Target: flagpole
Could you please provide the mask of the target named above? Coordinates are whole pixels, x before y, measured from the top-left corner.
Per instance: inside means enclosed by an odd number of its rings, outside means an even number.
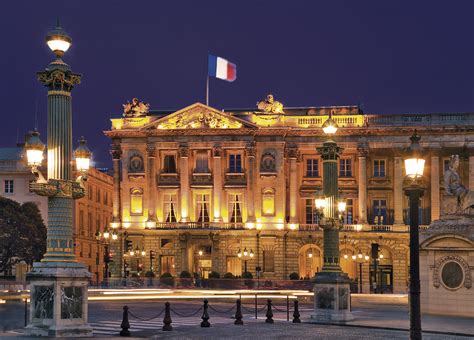
[[[209,75],[207,75],[206,88],[206,105],[209,106]]]

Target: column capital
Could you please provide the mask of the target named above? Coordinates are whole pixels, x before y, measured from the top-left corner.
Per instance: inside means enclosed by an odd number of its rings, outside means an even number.
[[[180,158],[185,158],[189,157],[189,147],[187,143],[183,143],[179,145],[178,149],[178,153]]]
[[[255,157],[256,155],[256,142],[254,141],[250,142],[249,141],[246,145],[246,153],[247,157]]]
[[[285,157],[291,159],[297,159],[298,157],[298,148],[296,144],[292,143],[287,143],[284,150],[285,154]]]
[[[76,85],[80,84],[81,80],[81,74],[75,73],[70,69],[68,65],[64,63],[61,59],[57,59],[50,64],[46,70],[37,73],[39,82],[40,82],[47,86],[49,91],[53,91],[56,93],[49,93],[54,94],[70,95],[72,88]]]
[[[213,150],[213,157],[216,158],[221,158],[223,154],[223,152],[221,144],[218,143],[214,145]]]
[[[149,142],[149,143],[146,144],[146,148],[147,156],[150,158],[154,158],[156,155],[156,147],[154,143]]]
[[[369,152],[369,147],[367,143],[361,143],[357,145],[358,158],[359,157],[367,157]]]
[[[112,144],[111,147],[110,153],[112,157],[112,159],[116,160],[120,160],[122,154],[122,150],[120,144]]]

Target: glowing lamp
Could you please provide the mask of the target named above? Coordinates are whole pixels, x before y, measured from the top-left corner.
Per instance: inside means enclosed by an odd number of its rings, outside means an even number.
[[[254,256],[253,250],[251,249],[249,254],[250,258],[253,258]]]
[[[313,253],[311,247],[310,250],[308,254],[308,258],[312,258],[313,257]]]
[[[78,171],[84,172],[88,171],[88,170],[90,166],[90,161],[92,153],[91,152],[87,146],[87,142],[84,137],[81,137],[79,141],[79,145],[75,152],[76,167]]]
[[[320,210],[325,208],[326,206],[326,202],[325,198],[321,197],[319,197],[315,199],[315,205],[316,209]]]
[[[421,138],[416,132],[410,137],[411,143],[408,149],[408,153],[407,157],[404,162],[405,164],[405,168],[406,176],[415,179],[415,178],[423,176],[425,160],[422,157],[423,150],[419,142]]]
[[[156,227],[156,222],[154,221],[147,221],[146,224],[146,228],[149,229],[155,229]]]
[[[352,260],[356,260],[357,256],[356,255],[352,255]]]
[[[135,252],[132,248],[129,253],[130,253],[130,256],[134,256],[135,254]]]
[[[248,256],[248,252],[246,248],[245,247],[243,254],[244,257]]]
[[[112,240],[117,240],[118,236],[118,235],[115,231],[115,229],[112,233]]]
[[[112,222],[111,221],[110,226],[112,229],[116,229],[120,227],[120,222]]]
[[[103,236],[105,238],[103,239],[108,239],[110,236],[110,232],[108,230],[109,229],[104,230]]]
[[[329,118],[324,122],[322,126],[323,130],[324,133],[328,135],[332,135],[336,133],[338,128],[337,124],[336,123],[332,118],[332,115],[330,114]]]
[[[101,236],[101,234],[98,230],[95,234],[95,237],[97,241],[99,241]]]
[[[144,256],[146,255],[146,251],[143,249],[142,248],[141,255]]]
[[[362,259],[363,258],[363,254],[359,251],[358,256],[359,259]]]
[[[237,255],[240,259],[242,256],[242,254],[240,248],[239,249]]]
[[[366,261],[369,260],[369,256],[367,255],[364,256],[364,257]]]
[[[339,213],[341,213],[345,212],[347,203],[345,202],[347,201],[341,200],[340,200],[337,205]]]
[[[346,254],[344,254],[344,259],[348,259],[348,255]]]
[[[379,256],[380,259],[383,259],[384,257],[383,253],[382,255],[381,253]]]
[[[202,256],[203,255],[203,251],[201,250],[198,251],[199,256]]]
[[[30,135],[28,139],[25,143],[25,149],[27,157],[27,162],[29,166],[34,167],[40,166],[42,162],[43,158],[43,152],[46,146],[42,142],[39,137],[39,132],[35,129]]]
[[[66,32],[66,31],[61,28],[59,22],[59,18],[57,21],[56,27],[48,33],[45,39],[48,46],[56,55],[59,58],[64,55],[64,53],[68,50],[72,43],[72,39]]]

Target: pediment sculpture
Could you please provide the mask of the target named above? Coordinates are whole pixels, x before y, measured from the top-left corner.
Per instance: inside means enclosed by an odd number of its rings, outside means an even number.
[[[464,186],[461,181],[461,178],[458,172],[459,162],[459,155],[451,155],[449,161],[449,168],[445,171],[444,178],[445,191],[448,196],[447,200],[442,202],[445,214],[454,215],[472,215],[472,208],[474,208],[474,192]],[[455,204],[450,204],[453,200],[455,200]]]
[[[184,129],[193,128],[216,129],[239,128],[243,125],[239,122],[223,115],[200,108],[190,111],[186,111],[171,117],[157,126],[160,129]]]
[[[265,113],[270,114],[282,114],[284,113],[283,109],[283,105],[281,102],[274,100],[274,98],[272,94],[268,94],[266,99],[262,101],[257,102],[257,108]]]
[[[136,98],[132,98],[132,102],[128,102],[125,104],[123,104],[123,117],[130,118],[142,117],[147,115],[149,111],[149,104],[140,101]]]

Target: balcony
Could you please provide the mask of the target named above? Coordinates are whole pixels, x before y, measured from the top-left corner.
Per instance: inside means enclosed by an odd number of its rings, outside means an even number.
[[[157,223],[156,229],[161,230],[190,230],[188,229],[197,230],[241,230],[245,229],[244,223],[237,223],[215,222],[188,222],[184,223],[178,222],[169,223],[165,222],[163,223]]]
[[[161,173],[157,175],[157,179],[156,179],[158,188],[159,187],[179,187],[180,183],[179,173]]]
[[[247,181],[245,171],[244,171],[240,173],[234,173],[230,172],[227,170],[225,174],[225,179],[224,186],[227,187],[246,187],[247,185]]]
[[[213,185],[213,178],[212,173],[208,172],[193,172],[191,176],[191,186],[198,187],[212,187]]]

